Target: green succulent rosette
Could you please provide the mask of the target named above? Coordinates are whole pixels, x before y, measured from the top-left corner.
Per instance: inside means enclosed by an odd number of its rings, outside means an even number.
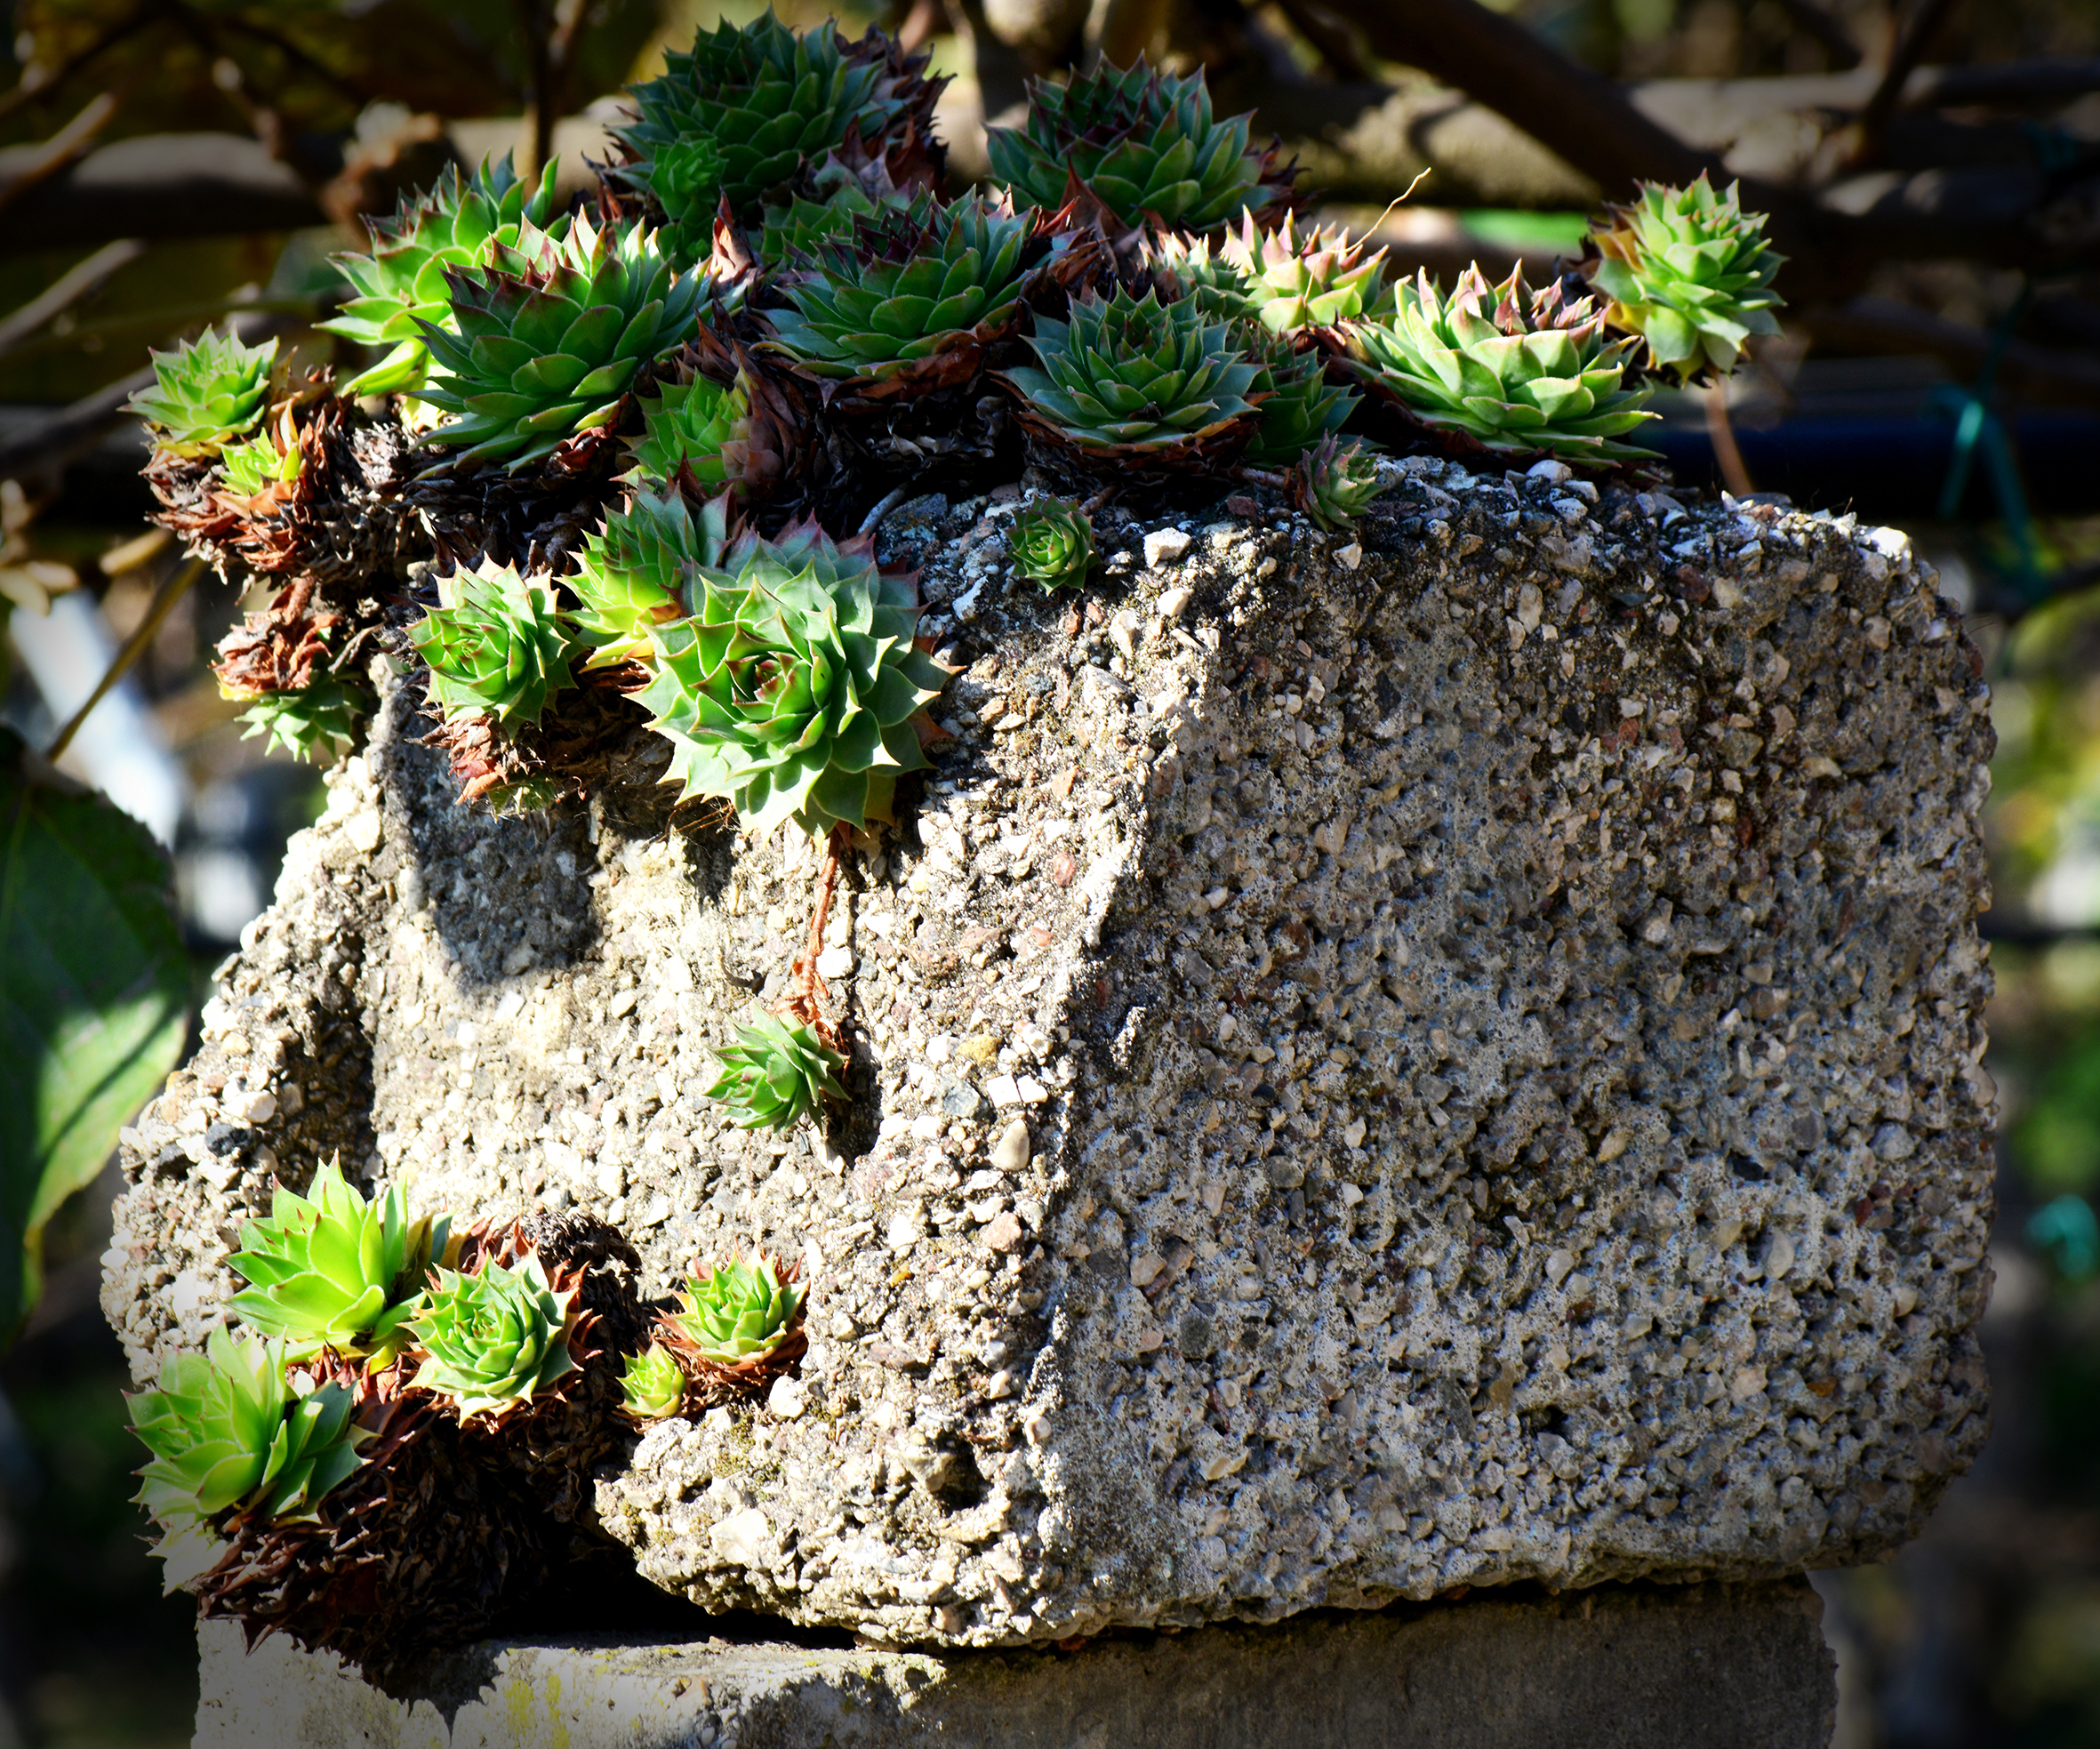
[[[720,1052],[718,1077],[705,1095],[728,1106],[733,1122],[741,1128],[786,1128],[815,1111],[822,1098],[842,1100],[847,1095],[836,1076],[845,1063],[842,1055],[828,1047],[808,1024],[791,1024],[779,1015],[760,1011],[750,1024],[738,1027],[737,1042]]]
[[[1141,301],[1119,287],[1107,301],[1091,295],[1072,301],[1067,322],[1038,316],[1030,342],[1042,368],[1018,366],[1004,373],[1008,385],[1020,396],[1024,423],[1099,460],[1194,462],[1236,450],[1255,423],[1258,412],[1250,398],[1258,370],[1238,344],[1230,322],[1209,320],[1192,301],[1161,304],[1150,290]]]
[[[1686,380],[1730,375],[1748,339],[1781,332],[1773,312],[1785,301],[1771,287],[1783,260],[1762,237],[1767,215],[1743,212],[1737,184],[1717,195],[1704,173],[1686,189],[1645,182],[1632,205],[1610,208],[1611,219],[1594,227],[1591,241],[1599,255],[1589,274],[1591,284],[1609,300],[1608,320],[1643,339],[1653,367]]]
[[[646,1351],[625,1357],[622,1379],[622,1409],[636,1421],[645,1422],[677,1416],[683,1407],[688,1382],[675,1355],[661,1343],[653,1343]]]
[[[678,273],[649,231],[637,223],[599,229],[580,217],[557,234],[523,221],[515,245],[493,243],[482,265],[448,269],[449,307],[456,333],[433,321],[419,321],[434,367],[421,398],[452,416],[430,433],[429,442],[459,447],[454,465],[503,461],[514,471],[541,460],[579,435],[613,421],[639,371],[684,342],[694,328],[708,282],[700,272]]]
[[[132,395],[126,407],[152,426],[156,448],[184,458],[209,457],[255,429],[262,418],[278,347],[274,338],[250,348],[228,329],[221,332],[207,331],[196,341],[181,342],[173,351],[149,354],[156,381]]]
[[[635,465],[628,478],[669,482],[686,479],[705,494],[721,491],[732,479],[732,461],[725,452],[741,441],[747,441],[751,408],[749,381],[741,373],[737,381],[727,387],[698,374],[687,382],[663,382],[653,397],[644,396],[645,435],[629,445]]]
[[[1255,463],[1291,462],[1339,430],[1359,406],[1361,397],[1354,389],[1329,381],[1323,355],[1316,349],[1298,350],[1248,320],[1241,325],[1247,355],[1259,367],[1250,396],[1259,401],[1262,418],[1244,453]]]
[[[1222,263],[1234,271],[1248,309],[1270,333],[1279,335],[1327,328],[1375,315],[1389,302],[1383,281],[1384,249],[1369,253],[1339,227],[1316,229],[1301,239],[1288,213],[1272,230],[1257,228],[1251,215],[1244,215],[1238,230],[1228,234],[1220,253]]]
[[[266,1336],[284,1340],[290,1356],[304,1360],[325,1345],[348,1357],[371,1356],[374,1366],[389,1360],[407,1344],[405,1324],[433,1257],[443,1255],[450,1223],[447,1216],[409,1218],[398,1187],[370,1199],[345,1180],[333,1160],[317,1170],[305,1197],[279,1187],[274,1193],[270,1217],[247,1223],[229,1265],[250,1285],[233,1296],[229,1307],[244,1322]]]
[[[1048,590],[1082,585],[1096,554],[1091,522],[1084,509],[1071,501],[1053,497],[1036,497],[1016,512],[1010,526],[1008,552],[1016,572]]]
[[[320,1502],[362,1464],[359,1448],[370,1436],[353,1423],[354,1394],[340,1383],[304,1390],[288,1379],[283,1342],[236,1341],[220,1328],[208,1335],[204,1354],[176,1354],[164,1365],[156,1386],[128,1397],[132,1429],[150,1453],[137,1498],[170,1534],[161,1546],[170,1590],[209,1568],[222,1550],[208,1521],[230,1510],[254,1512],[272,1520],[310,1517]]]
[[[1262,213],[1289,203],[1291,172],[1275,171],[1276,152],[1249,147],[1249,115],[1217,120],[1202,72],[1178,78],[1153,70],[1142,56],[1127,70],[1104,66],[1058,85],[1044,80],[1030,83],[1029,111],[1022,128],[991,128],[988,141],[993,179],[1031,204],[1054,212],[1063,207],[1073,178],[1122,225],[1132,228],[1148,221],[1197,232],[1227,223],[1246,212]]]
[[[771,12],[743,27],[726,22],[696,34],[691,51],[667,54],[662,76],[631,86],[628,94],[638,113],[634,121],[612,130],[632,158],[614,172],[630,186],[653,193],[672,211],[658,182],[658,162],[685,142],[705,140],[718,161],[707,216],[724,196],[739,214],[792,182],[806,164],[815,164],[854,133],[871,143],[904,115],[907,105],[892,92],[886,60],[869,45],[847,44],[830,23],[807,32],[791,32]],[[698,189],[693,160],[666,174],[673,189]]]
[[[850,237],[819,245],[804,267],[781,285],[793,309],[768,313],[776,337],[767,344],[814,377],[854,383],[862,393],[888,379],[968,375],[987,341],[1014,324],[1029,279],[1022,267],[1023,251],[1036,222],[1032,210],[1015,213],[1008,201],[966,198],[944,207],[923,193],[905,206],[889,208],[856,221]]]
[[[756,1250],[749,1261],[739,1258],[688,1277],[678,1312],[669,1314],[667,1322],[702,1358],[725,1366],[761,1360],[777,1350],[793,1332],[806,1297],[801,1288],[783,1278],[773,1260]]]
[[[423,325],[453,331],[447,273],[453,269],[485,267],[495,247],[515,245],[522,226],[547,227],[554,209],[557,164],[550,160],[532,189],[517,180],[509,153],[499,161],[484,163],[469,179],[449,165],[429,192],[403,199],[392,221],[370,222],[370,251],[336,255],[333,260],[356,293],[337,316],[317,326],[364,346],[387,349],[383,357],[341,386],[345,397],[417,391],[425,381],[429,360]]]
[[[297,481],[302,470],[303,455],[296,442],[283,449],[267,430],[254,437],[227,446],[221,453],[222,472],[220,489],[228,497],[252,500],[276,486]]]
[[[279,747],[301,761],[311,761],[324,748],[343,752],[356,743],[357,722],[369,718],[376,706],[371,694],[325,673],[301,690],[256,694],[239,719],[248,726],[241,738],[266,737],[265,751]]]
[[[717,496],[696,511],[675,486],[654,492],[644,485],[626,507],[609,515],[603,527],[588,537],[576,573],[565,581],[581,603],[572,619],[578,644],[587,652],[586,669],[652,659],[650,628],[673,622],[688,614],[690,589],[701,568],[721,565],[727,550],[727,499]]]
[[[573,1292],[557,1291],[535,1256],[528,1255],[514,1264],[487,1261],[473,1274],[439,1268],[435,1281],[417,1303],[410,1325],[419,1350],[414,1384],[451,1403],[462,1421],[525,1407],[577,1368],[567,1337],[575,1316]]]
[[[1142,247],[1142,260],[1163,301],[1190,301],[1213,322],[1253,317],[1254,308],[1253,290],[1245,274],[1224,254],[1219,237],[1174,231],[1149,234]]]
[[[1623,383],[1630,341],[1607,338],[1604,317],[1586,298],[1567,302],[1559,281],[1536,293],[1527,290],[1519,269],[1501,286],[1492,286],[1474,266],[1460,278],[1447,300],[1426,274],[1396,287],[1396,306],[1391,317],[1344,325],[1343,333],[1351,362],[1359,377],[1429,429],[1471,440],[1487,451],[1519,454],[1540,453],[1593,465],[1652,458],[1654,453],[1621,440],[1656,416],[1644,409],[1649,392]]]
[[[1321,528],[1332,531],[1345,527],[1358,517],[1383,490],[1372,454],[1359,442],[1345,443],[1331,435],[1300,457],[1289,480],[1292,501]]]
[[[668,255],[680,265],[693,265],[708,259],[711,252],[714,224],[718,214],[725,155],[717,141],[705,134],[690,134],[661,147],[654,154],[645,185],[667,216],[659,236]]]
[[[912,640],[918,614],[908,582],[882,574],[861,542],[842,549],[811,525],[772,541],[741,536],[718,566],[701,569],[688,586],[689,618],[647,627],[653,678],[637,697],[675,750],[665,781],[680,783],[682,797],[717,796],[731,801],[749,830],[761,837],[789,819],[814,838],[845,822],[856,827],[890,817],[896,776],[928,765],[911,720],[945,684],[946,675]]]
[[[786,203],[766,208],[759,245],[759,255],[772,268],[793,267],[827,244],[851,240],[857,220],[875,218],[883,205],[908,205],[910,197],[893,192],[878,201],[854,181],[846,179],[822,199],[810,199],[798,193]]]
[[[546,581],[522,578],[513,568],[485,560],[477,571],[455,573],[437,582],[440,603],[408,632],[430,673],[430,694],[448,720],[485,715],[501,723],[537,722],[553,692],[575,684],[571,664],[573,635]]]

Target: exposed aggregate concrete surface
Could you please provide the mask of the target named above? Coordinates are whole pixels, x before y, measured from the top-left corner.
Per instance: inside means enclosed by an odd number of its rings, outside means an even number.
[[[104,1301],[141,1377],[221,1317],[237,1225],[328,1156],[463,1218],[579,1204],[625,1226],[662,1294],[689,1262],[751,1239],[802,1260],[812,1287],[807,1359],[764,1403],[656,1424],[598,1478],[597,1518],[654,1583],[710,1608],[749,1607],[892,1642],[990,1645],[1432,1596],[1462,1585],[1763,1576],[1865,1559],[1909,1536],[1983,1442],[1992,1089],[1980,1065],[1989,972],[1973,919],[1989,902],[1977,822],[1992,745],[1978,658],[1903,535],[1788,509],[1592,487],[1552,464],[1507,477],[1415,458],[1353,532],[1330,536],[1240,499],[1173,521],[1096,518],[1106,562],[1083,601],[1008,579],[1002,532],[1014,499],[907,504],[882,529],[886,559],[920,567],[930,630],[963,670],[934,713],[952,732],[928,781],[848,856],[821,966],[852,1048],[851,1104],[822,1135],[739,1133],[701,1095],[736,1020],[781,990],[814,893],[817,855],[791,833],[761,844],[652,798],[646,738],[634,785],[549,815],[500,820],[461,808],[397,688],[365,755],[345,763],[205,1014],[204,1047],[130,1132]]]

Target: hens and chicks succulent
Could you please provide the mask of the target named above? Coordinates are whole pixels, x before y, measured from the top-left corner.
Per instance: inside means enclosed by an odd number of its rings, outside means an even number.
[[[202,1352],[171,1355],[156,1384],[131,1398],[132,1426],[149,1452],[138,1498],[160,1525],[168,1585],[196,1589],[210,1612],[241,1616],[253,1631],[284,1625],[306,1641],[371,1657],[415,1647],[421,1631],[373,1581],[377,1566],[416,1557],[413,1539],[433,1497],[468,1495],[490,1519],[485,1533],[532,1542],[534,1508],[505,1473],[508,1448],[519,1441],[584,1476],[613,1436],[613,1410],[645,1416],[757,1390],[801,1353],[802,1289],[763,1253],[697,1272],[652,1334],[629,1287],[613,1284],[631,1352],[616,1374],[601,1362],[603,1289],[587,1284],[589,1255],[533,1228],[456,1230],[445,1215],[410,1218],[398,1188],[368,1199],[328,1164],[302,1195],[279,1188],[269,1217],[247,1223],[229,1265],[247,1284],[228,1305],[240,1330],[213,1329]],[[462,1632],[484,1626],[502,1590],[484,1593],[485,1570],[474,1566],[449,1595],[433,1595],[427,1577],[417,1595]]]
[[[1024,124],[990,132],[996,191],[946,197],[926,63],[879,36],[790,31],[771,16],[720,25],[637,88],[592,212],[557,209],[553,166],[529,186],[504,161],[412,198],[341,266],[355,294],[325,329],[379,356],[345,381],[293,380],[277,346],[212,333],[166,356],[133,405],[152,429],[164,519],[207,557],[285,581],[221,647],[220,678],[257,731],[301,754],[350,741],[373,704],[362,670],[380,655],[418,672],[466,795],[539,803],[601,784],[640,730],[670,743],[665,782],[732,807],[754,835],[787,824],[831,845],[891,816],[949,674],[921,645],[914,582],[878,566],[862,518],[939,459],[947,487],[1032,479],[1006,530],[1014,572],[1047,590],[1085,584],[1096,551],[1089,509],[1104,500],[1262,485],[1327,529],[1361,516],[1381,487],[1374,442],[1639,466],[1648,373],[1690,381],[1727,373],[1750,336],[1773,332],[1775,256],[1732,191],[1647,189],[1598,229],[1584,296],[1567,279],[1388,283],[1383,251],[1296,221],[1293,172],[1213,107],[1201,76],[1109,67],[1036,87]],[[397,1191],[370,1202],[330,1170],[244,1232],[233,1315],[255,1334],[176,1357],[133,1412],[151,1456],[142,1496],[207,1607],[358,1652],[400,1628],[343,1630],[345,1596],[368,1597],[397,1490],[358,1480],[371,1466],[425,1464],[420,1507],[508,1526],[452,1593],[403,1589],[460,1633],[485,1618],[530,1536],[484,1460],[509,1431],[616,1408],[645,1421],[761,1381],[795,1360],[805,1289],[762,1254],[707,1270],[607,1383],[572,1272],[525,1240],[407,1218]],[[846,1096],[837,1037],[816,1008],[813,959],[797,998],[740,1027],[709,1091],[742,1127],[786,1127]]]

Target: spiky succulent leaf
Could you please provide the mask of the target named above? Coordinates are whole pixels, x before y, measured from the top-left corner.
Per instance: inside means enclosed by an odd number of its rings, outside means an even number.
[[[209,456],[254,429],[262,416],[278,345],[275,338],[250,348],[228,329],[221,332],[207,331],[196,341],[181,342],[173,351],[150,353],[156,382],[132,394],[126,406],[153,427],[156,447],[182,457]]]
[[[1083,584],[1095,553],[1091,521],[1083,509],[1074,501],[1053,497],[1037,497],[1014,515],[1008,539],[1008,551],[1017,572],[1047,590]]]
[[[1069,179],[1074,177],[1126,226],[1150,219],[1198,232],[1230,221],[1244,211],[1266,211],[1290,200],[1290,172],[1274,172],[1275,151],[1249,148],[1249,115],[1217,120],[1202,72],[1178,78],[1154,71],[1142,56],[1127,70],[1103,66],[1061,86],[1043,80],[1030,84],[1028,118],[1020,129],[992,128],[988,138],[993,177],[1031,203],[1054,211],[1064,205]]]
[[[243,734],[244,740],[260,734],[266,737],[266,751],[279,746],[301,761],[311,760],[325,746],[342,752],[355,743],[357,721],[371,717],[375,704],[370,694],[325,673],[299,691],[272,692],[257,694],[240,719],[250,726]]]
[[[552,692],[575,684],[570,663],[573,635],[546,580],[523,578],[512,567],[485,559],[477,572],[457,572],[437,581],[440,604],[410,630],[410,636],[430,672],[430,692],[447,718],[487,715],[501,722],[538,720]]]
[[[645,437],[629,445],[637,466],[628,477],[674,483],[685,473],[704,492],[714,493],[729,482],[730,471],[724,447],[747,435],[750,411],[749,386],[744,377],[726,387],[697,374],[689,382],[663,382],[657,396],[641,398],[645,424]]]
[[[274,485],[295,481],[301,472],[303,454],[296,444],[283,449],[268,431],[228,446],[222,453],[222,474],[220,488],[229,498],[250,499],[260,495]]]
[[[711,499],[697,513],[675,486],[654,492],[638,488],[629,506],[609,514],[604,527],[589,536],[576,574],[565,581],[581,604],[573,617],[579,643],[589,651],[586,667],[603,667],[651,657],[648,628],[679,620],[688,614],[688,590],[699,569],[721,564],[727,547],[727,499]]]
[[[758,252],[767,264],[775,269],[793,264],[827,243],[851,239],[856,220],[876,216],[879,203],[849,181],[819,201],[795,195],[787,204],[766,208]],[[886,204],[903,205],[909,197],[899,195]]]
[[[236,1341],[221,1328],[208,1336],[205,1352],[176,1354],[164,1365],[157,1386],[129,1397],[132,1430],[150,1451],[137,1500],[170,1529],[180,1529],[234,1508],[255,1510],[270,1518],[306,1515],[359,1464],[365,1433],[352,1424],[352,1393],[338,1384],[301,1392],[287,1380],[283,1342]]]
[[[457,165],[449,165],[428,194],[404,197],[393,220],[370,222],[371,249],[333,258],[357,293],[321,328],[365,346],[389,349],[382,358],[343,385],[341,393],[350,397],[419,389],[425,379],[429,359],[421,324],[453,329],[447,270],[485,266],[493,247],[516,245],[521,223],[547,227],[554,209],[557,164],[550,159],[534,189],[518,181],[508,153],[499,161],[485,160],[470,178],[462,178]]]
[[[659,247],[654,234],[637,223],[600,229],[578,217],[559,236],[524,221],[515,245],[491,245],[485,265],[451,268],[446,275],[455,334],[429,321],[420,322],[435,367],[422,398],[453,416],[431,434],[433,443],[463,446],[458,464],[503,461],[515,471],[551,453],[579,433],[597,429],[614,419],[638,371],[682,342],[693,327],[708,282],[699,271],[678,273]]]
[[[782,287],[794,309],[768,315],[777,337],[771,344],[817,377],[866,381],[895,376],[918,363],[986,339],[1014,318],[1025,286],[1021,257],[1036,220],[1033,212],[1014,213],[1007,201],[966,198],[943,207],[923,192],[904,208],[888,208],[856,221],[850,237],[818,245],[807,265]]]
[[[806,1295],[796,1283],[783,1279],[774,1261],[757,1250],[749,1261],[738,1257],[687,1278],[679,1310],[669,1320],[704,1358],[724,1363],[745,1361],[770,1353],[791,1334]]]
[[[785,188],[802,168],[844,143],[853,131],[871,140],[903,115],[907,105],[889,92],[885,62],[872,45],[847,44],[830,23],[803,34],[790,31],[769,12],[747,27],[723,21],[712,33],[699,31],[690,52],[666,54],[664,74],[629,89],[637,119],[613,131],[633,158],[616,172],[629,185],[655,191],[657,158],[685,140],[706,140],[719,156],[716,190],[741,214],[765,196]]]
[[[1323,357],[1318,350],[1300,351],[1249,322],[1242,327],[1248,355],[1259,365],[1252,395],[1260,400],[1262,420],[1246,450],[1246,459],[1258,462],[1291,462],[1343,427],[1361,401],[1355,390],[1328,381]]]
[[[1336,530],[1345,526],[1364,510],[1383,489],[1374,460],[1363,445],[1328,437],[1300,457],[1290,478],[1291,499],[1323,529]]]
[[[858,827],[890,816],[895,777],[928,764],[910,720],[945,685],[946,673],[913,643],[918,612],[908,584],[883,574],[861,543],[841,549],[811,525],[771,542],[741,536],[718,567],[700,570],[688,589],[689,618],[647,628],[654,677],[637,696],[675,749],[666,781],[681,782],[683,794],[723,796],[760,837],[790,818],[813,838],[844,822]]]
[[[1344,325],[1345,345],[1358,373],[1431,429],[1461,435],[1492,451],[1524,453],[1543,451],[1573,461],[1600,463],[1647,458],[1653,453],[1620,440],[1655,416],[1643,410],[1649,391],[1623,386],[1629,341],[1607,338],[1604,316],[1585,298],[1567,302],[1559,282],[1535,293],[1527,289],[1519,269],[1501,286],[1492,286],[1474,266],[1460,278],[1447,300],[1425,273],[1396,287],[1396,307],[1390,317]]]
[[[844,1099],[845,1090],[836,1078],[844,1058],[823,1044],[808,1024],[790,1024],[778,1015],[760,1011],[751,1024],[738,1027],[737,1042],[721,1051],[718,1077],[705,1095],[728,1105],[733,1121],[741,1128],[785,1128],[814,1111],[821,1098]]]
[[[682,1408],[686,1389],[685,1375],[672,1352],[660,1343],[653,1343],[646,1351],[626,1357],[622,1379],[622,1408],[637,1421],[656,1420],[677,1415]]]
[[[369,1199],[344,1179],[335,1160],[318,1169],[305,1197],[278,1187],[274,1193],[270,1217],[247,1223],[229,1265],[249,1284],[230,1301],[232,1312],[263,1335],[283,1339],[293,1359],[309,1357],[325,1345],[347,1356],[369,1355],[382,1362],[405,1345],[405,1324],[433,1256],[442,1255],[449,1225],[448,1217],[409,1219],[398,1187]]]
[[[1251,215],[1244,215],[1238,230],[1228,234],[1221,251],[1222,263],[1235,271],[1250,311],[1270,333],[1282,334],[1327,327],[1375,314],[1384,304],[1383,250],[1369,253],[1339,227],[1319,228],[1300,239],[1292,216],[1286,213],[1278,228],[1264,230],[1256,226]]]
[[[1772,311],[1784,304],[1771,285],[1783,260],[1762,237],[1767,216],[1741,210],[1738,184],[1718,195],[1704,173],[1686,189],[1645,182],[1632,205],[1611,209],[1611,221],[1596,226],[1591,237],[1599,257],[1589,277],[1612,301],[1607,312],[1612,324],[1643,338],[1653,366],[1687,380],[1705,374],[1728,375],[1750,336],[1780,332]]]
[[[536,1256],[529,1254],[514,1264],[487,1261],[472,1274],[439,1268],[436,1281],[418,1301],[409,1325],[421,1351],[414,1383],[452,1402],[462,1420],[524,1405],[577,1368],[567,1339],[575,1314],[573,1292],[557,1291]]]
[[[1016,367],[1005,375],[1024,400],[1024,412],[1058,433],[1066,443],[1105,457],[1144,457],[1188,449],[1254,422],[1254,406],[1246,397],[1254,386],[1256,368],[1235,342],[1229,323],[1208,321],[1193,301],[1160,304],[1150,291],[1140,301],[1120,287],[1108,301],[1091,295],[1072,301],[1067,322],[1038,316],[1031,344],[1043,368]]]

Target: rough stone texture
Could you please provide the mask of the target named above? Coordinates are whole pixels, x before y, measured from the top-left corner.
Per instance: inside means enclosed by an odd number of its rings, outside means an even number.
[[[736,1133],[701,1095],[741,1004],[778,992],[813,894],[814,855],[617,796],[551,818],[496,820],[460,810],[393,694],[368,757],[348,763],[205,1018],[205,1046],[130,1135],[106,1301],[136,1360],[198,1338],[232,1285],[218,1260],[275,1169],[300,1183],[325,1151],[464,1214],[577,1200],[627,1226],[661,1292],[688,1259],[752,1235],[805,1256],[814,1288],[803,1378],[759,1408],[659,1424],[599,1479],[598,1514],[653,1582],[713,1609],[743,1605],[895,1641],[984,1645],[1434,1595],[1458,1585],[1756,1576],[1864,1559],[1905,1537],[1982,1442],[1992,1087],[1983,1071],[1984,861],[1976,826],[1991,745],[1978,662],[1902,535],[1770,509],[1703,504],[1417,461],[1352,537],[1218,511],[1150,526],[1102,518],[1106,574],[1086,607],[1003,582],[1001,505],[907,505],[883,531],[892,557],[924,566],[933,626],[967,668],[939,710],[958,734],[921,797],[850,860],[824,966],[854,1041],[853,1104],[824,1143]]]
[[[1333,1749],[1341,1745],[1414,1749],[1826,1749],[1835,1717],[1834,1664],[1819,1634],[1817,1600],[1803,1583],[1622,1590],[1395,1610],[1390,1614],[1096,1642],[1077,1653],[925,1654],[725,1643],[487,1642],[430,1665],[392,1698],[334,1664],[273,1641],[247,1655],[230,1625],[205,1623],[196,1749]]]

